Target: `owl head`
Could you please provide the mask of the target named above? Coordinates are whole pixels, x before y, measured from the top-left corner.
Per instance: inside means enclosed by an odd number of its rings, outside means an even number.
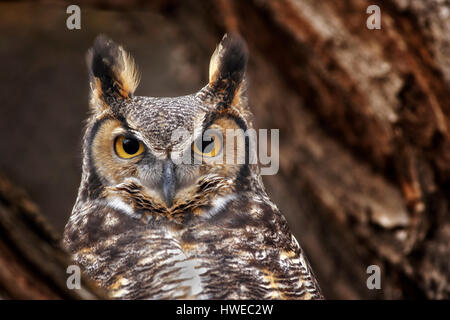
[[[245,72],[248,56],[245,42],[237,35],[225,35],[213,54],[209,66],[209,83],[196,93],[182,97],[160,98],[135,96],[134,92],[138,85],[139,79],[137,68],[132,58],[123,48],[104,36],[97,37],[87,56],[91,95],[90,106],[91,114],[84,139],[83,179],[79,195],[80,199],[100,199],[109,205],[130,214],[154,218],[182,219],[187,215],[200,216],[222,206],[239,192],[249,188],[254,167],[249,162],[249,137],[247,133],[251,123],[245,96]]]

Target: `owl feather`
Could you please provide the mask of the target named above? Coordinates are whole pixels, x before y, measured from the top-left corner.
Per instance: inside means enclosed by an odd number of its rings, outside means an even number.
[[[83,170],[78,196],[64,233],[64,245],[73,255],[74,261],[101,286],[108,290],[111,298],[130,299],[322,299],[319,287],[303,251],[290,231],[286,220],[267,195],[257,165],[249,162],[249,142],[248,129],[252,128],[251,114],[245,96],[245,73],[248,57],[247,45],[237,33],[224,36],[210,60],[209,83],[197,93],[182,97],[162,98],[133,96],[138,83],[138,73],[132,58],[124,49],[105,36],[98,36],[87,56],[91,87],[91,110],[83,140]],[[229,138],[225,133],[231,129],[237,133],[231,140],[241,142],[245,148],[223,148]],[[216,155],[229,156],[228,152],[245,161],[231,163],[216,161]]]

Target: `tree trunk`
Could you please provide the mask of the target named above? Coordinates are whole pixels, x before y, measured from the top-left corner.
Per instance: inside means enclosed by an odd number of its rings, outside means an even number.
[[[390,298],[450,298],[450,216],[448,210],[450,167],[450,1],[408,1],[392,0],[374,3],[366,0],[328,1],[302,0],[256,1],[217,0],[210,4],[192,3],[168,6],[171,17],[186,28],[186,36],[193,37],[200,46],[208,47],[212,38],[218,38],[224,31],[238,31],[247,40],[250,49],[249,82],[250,103],[259,128],[280,128],[280,170],[277,175],[264,177],[267,189],[287,217],[294,232],[307,253],[326,297],[331,298]],[[366,7],[376,3],[381,9],[381,30],[369,30],[366,26]],[[367,286],[367,268],[370,264],[381,267],[381,290],[369,290]]]
[[[139,18],[139,12],[149,10],[164,17],[183,38],[178,47],[187,56],[184,76],[204,74],[210,53],[225,31],[238,31],[248,41],[250,55],[248,71],[250,104],[258,128],[280,128],[280,169],[277,175],[263,177],[269,194],[286,216],[293,231],[307,254],[326,298],[400,299],[405,298],[450,298],[450,219],[449,208],[450,174],[450,0],[400,0],[372,1],[364,0],[320,1],[314,0],[182,1],[168,0],[145,4],[141,1],[81,1],[82,11],[86,6],[130,12],[134,29],[144,33],[151,23]],[[41,298],[52,297],[90,297],[88,286],[82,293],[65,289],[67,261],[55,238],[47,236],[28,214],[38,211],[21,197],[11,200],[0,178],[0,296]],[[381,8],[381,30],[368,30],[366,8],[374,3]],[[381,267],[381,290],[369,290],[366,281],[370,264]],[[14,289],[18,273],[21,287]]]
[[[105,297],[95,285],[83,277],[80,288],[70,290],[67,284],[67,278],[71,275],[67,273],[67,267],[71,264],[68,255],[60,248],[60,239],[43,218],[36,206],[22,190],[11,183],[5,176],[0,174],[0,299],[93,299]]]
[[[450,216],[448,210],[450,166],[449,122],[450,118],[450,1],[407,1],[393,0],[376,3],[362,0],[334,1],[296,0],[274,1],[216,1],[217,7],[228,30],[238,30],[249,42],[252,62],[250,67],[251,91],[250,102],[261,128],[281,128],[280,173],[265,179],[268,188],[285,214],[309,256],[326,296],[330,298],[450,298]],[[381,30],[369,30],[366,26],[366,7],[377,3],[381,7]],[[368,290],[366,268],[373,264],[380,266],[382,273],[382,290]]]

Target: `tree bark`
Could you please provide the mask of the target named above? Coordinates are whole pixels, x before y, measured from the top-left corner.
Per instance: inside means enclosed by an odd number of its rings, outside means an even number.
[[[24,191],[11,183],[4,175],[0,174],[0,299],[93,299],[105,297],[101,291],[89,280],[82,276],[81,288],[70,290],[66,284],[68,276],[67,267],[71,264],[70,259],[64,250],[60,246],[60,239],[48,224],[39,211],[37,207],[29,198]]]
[[[278,1],[217,1],[217,11],[222,14],[226,29],[239,31],[248,40],[253,61],[250,73],[253,79],[250,102],[259,122],[264,128],[281,128],[280,175],[266,178],[267,187],[277,195],[279,205],[286,214],[310,258],[327,297],[334,298],[450,298],[450,217],[448,212],[450,161],[449,126],[450,106],[450,1],[385,1],[377,3],[361,0],[338,1],[282,0]],[[369,30],[366,26],[366,7],[376,3],[381,7],[382,30]],[[366,268],[373,263],[382,268],[382,290],[368,290]],[[283,198],[290,199],[289,203],[279,202]]]
[[[225,31],[241,32],[251,50],[248,70],[250,103],[257,128],[280,128],[280,170],[277,175],[263,177],[269,194],[287,217],[292,229],[308,256],[326,298],[400,299],[405,298],[450,299],[450,226],[449,203],[450,179],[450,0],[399,0],[373,1],[364,0],[322,1],[313,0],[183,1],[168,0],[147,4],[141,1],[85,1],[81,6],[124,11],[151,10],[171,21],[188,42],[180,45],[193,61],[186,70],[200,75],[206,68],[197,61],[205,61]],[[92,298],[88,287],[81,293],[65,290],[67,259],[54,238],[48,236],[46,230],[32,218],[37,211],[26,198],[4,196],[10,193],[0,177],[0,295],[7,297],[53,298],[58,297]],[[366,8],[373,3],[381,7],[381,30],[366,29]],[[366,267],[376,264],[382,271],[381,290],[368,290]],[[136,22],[136,30],[146,30]]]
[[[171,6],[170,17],[186,26],[186,31],[200,46],[207,47],[215,33],[217,38],[225,31],[240,32],[248,42],[251,52],[249,69],[250,103],[258,128],[280,128],[280,172],[275,176],[264,177],[269,192],[287,217],[294,232],[310,258],[326,298],[373,298],[384,299],[419,298],[450,299],[450,216],[448,210],[450,163],[449,123],[450,117],[450,1],[408,1],[392,0],[375,2],[364,0],[330,1],[300,0],[260,1],[217,0],[210,4],[189,2]],[[374,3],[381,7],[382,30],[369,30],[366,26],[366,8]],[[367,286],[367,267],[374,264],[382,269],[382,290],[369,290]]]

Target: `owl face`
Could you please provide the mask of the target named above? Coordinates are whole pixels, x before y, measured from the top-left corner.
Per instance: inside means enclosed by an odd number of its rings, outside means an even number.
[[[320,293],[301,250],[281,214],[266,195],[250,144],[255,145],[248,107],[245,99],[243,81],[248,52],[242,39],[237,36],[225,36],[211,58],[209,83],[197,93],[183,97],[169,98],[138,97],[133,95],[138,82],[136,67],[130,57],[119,45],[100,35],[87,56],[91,88],[91,116],[88,121],[83,144],[83,173],[78,196],[64,234],[64,244],[74,255],[74,259],[86,272],[115,298],[190,299],[196,298],[217,299],[320,298]]]
[[[197,93],[189,96],[169,98],[135,97],[133,93],[138,83],[136,68],[131,58],[122,48],[103,36],[99,36],[88,55],[92,91],[91,108],[93,112],[86,135],[85,152],[90,171],[91,189],[87,193],[131,214],[138,212],[145,213],[157,219],[167,217],[175,219],[187,211],[200,216],[225,199],[229,200],[249,172],[248,155],[248,138],[245,133],[249,125],[242,102],[243,80],[247,56],[245,44],[237,37],[224,37],[211,59],[209,84]]]

